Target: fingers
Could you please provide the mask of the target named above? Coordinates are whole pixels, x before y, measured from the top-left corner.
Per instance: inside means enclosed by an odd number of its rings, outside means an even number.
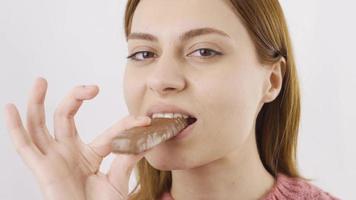
[[[139,160],[143,158],[144,154],[148,151],[145,151],[140,154],[136,155],[120,154],[115,154],[115,158],[111,165],[110,169],[107,175],[109,181],[119,193],[124,194],[128,194],[128,185],[131,173],[134,167]],[[113,138],[120,132],[134,127],[148,125],[151,123],[151,119],[146,116],[142,116],[141,119],[138,119],[133,116],[128,116],[110,128],[96,139],[90,144],[95,151],[104,156],[111,152],[111,143]]]
[[[45,153],[48,146],[52,138],[49,134],[46,125],[44,102],[47,89],[47,81],[42,78],[37,78],[31,91],[27,109],[27,129],[31,137],[33,142],[39,149],[43,153]]]
[[[148,125],[152,122],[150,118],[146,116],[141,116],[143,117],[142,119],[138,119],[131,115],[124,118],[106,130],[92,141],[89,145],[96,153],[102,157],[106,157],[112,150],[111,147],[111,143],[114,137],[118,135],[119,132],[135,127]]]
[[[36,146],[32,141],[31,137],[28,134],[23,126],[20,116],[16,107],[12,104],[7,104],[5,107],[5,117],[6,125],[9,131],[12,140],[15,146],[16,150],[27,164],[28,166],[33,167],[43,156],[42,154]]]
[[[54,133],[56,140],[64,140],[72,138],[77,135],[77,130],[75,124],[74,117],[77,112],[82,104],[84,100],[88,100],[94,98],[98,94],[99,90],[98,86],[93,85],[91,86],[78,86],[73,89],[72,90],[65,99],[64,98],[57,108],[54,115]]]

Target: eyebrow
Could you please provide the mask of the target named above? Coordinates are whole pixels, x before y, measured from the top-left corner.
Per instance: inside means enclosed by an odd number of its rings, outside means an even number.
[[[195,37],[204,35],[213,34],[217,34],[226,37],[230,38],[230,36],[226,33],[220,30],[212,28],[206,27],[207,28],[203,28],[193,29],[188,31],[179,36],[179,40],[182,42],[184,42]],[[130,40],[145,40],[153,42],[157,42],[159,41],[157,37],[151,34],[138,32],[132,32],[134,33],[130,33],[127,39],[127,41]]]

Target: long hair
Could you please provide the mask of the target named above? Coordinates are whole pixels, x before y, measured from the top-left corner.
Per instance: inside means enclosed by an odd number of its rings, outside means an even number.
[[[259,155],[265,168],[274,178],[278,173],[282,173],[291,177],[301,177],[298,172],[296,157],[296,152],[298,132],[300,120],[300,91],[295,62],[293,54],[292,47],[287,25],[283,11],[278,0],[229,0],[231,7],[236,14],[242,21],[253,41],[258,55],[259,60],[263,63],[274,63],[278,61],[283,57],[286,62],[281,91],[275,100],[264,104],[256,119],[256,139]],[[129,197],[130,200],[156,200],[165,192],[170,190],[172,182],[172,178],[171,171],[161,171],[152,167],[144,157],[136,166],[137,184]],[[126,39],[130,33],[132,20],[134,12],[140,0],[128,0],[126,7],[124,23]]]

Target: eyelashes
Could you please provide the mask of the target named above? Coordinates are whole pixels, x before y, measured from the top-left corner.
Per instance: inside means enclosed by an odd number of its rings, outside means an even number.
[[[148,51],[140,51],[135,53],[134,53],[128,56],[127,59],[130,59],[136,61],[141,61],[146,59],[142,58],[144,59],[137,59],[137,57],[135,56],[139,55],[146,56],[150,54],[151,54],[151,55],[155,53]],[[142,54],[143,53],[145,54]]]
[[[212,49],[206,48],[202,48],[198,49],[189,54],[188,55],[188,56],[196,52],[199,52],[197,53],[203,55],[210,54],[207,56],[198,56],[196,57],[201,57],[201,59],[207,59],[222,55],[224,55],[220,52],[216,51]],[[138,51],[126,57],[127,59],[140,62],[141,61],[147,60],[147,56],[153,55],[154,56],[155,53],[148,51]],[[138,55],[143,58],[137,58]],[[152,57],[148,57],[151,58],[153,58]]]

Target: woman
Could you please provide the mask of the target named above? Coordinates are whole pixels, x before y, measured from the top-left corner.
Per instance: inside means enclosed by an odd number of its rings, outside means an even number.
[[[54,117],[54,138],[50,135],[45,124],[44,101],[47,88],[47,81],[40,77],[36,82],[29,100],[26,131],[14,104],[6,105],[7,124],[18,152],[34,173],[46,199],[128,199],[133,200],[150,199],[180,200],[188,199],[337,199],[326,192],[307,182],[298,172],[296,161],[296,151],[300,112],[300,98],[297,75],[291,44],[283,12],[277,0],[196,0],[192,1],[172,0],[129,0],[126,7],[125,30],[129,54],[124,79],[125,99],[130,115],[119,121],[89,144],[84,144],[80,139],[75,127],[74,116],[84,100],[93,99],[98,93],[98,86],[75,87],[57,108]],[[189,131],[138,155],[117,154],[107,175],[99,172],[100,162],[112,151],[110,143],[120,130],[149,125],[151,120],[147,113],[179,113],[183,110],[194,116],[197,120]],[[138,185],[132,193],[128,193],[129,175],[137,164]]]

